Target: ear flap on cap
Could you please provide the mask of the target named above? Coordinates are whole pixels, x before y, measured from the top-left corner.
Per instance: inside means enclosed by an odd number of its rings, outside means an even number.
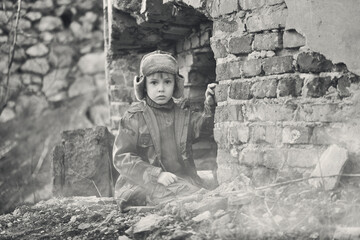
[[[134,78],[134,89],[136,98],[140,101],[142,101],[144,99],[145,95],[144,91],[145,89],[145,77],[143,76],[140,77],[136,76]]]

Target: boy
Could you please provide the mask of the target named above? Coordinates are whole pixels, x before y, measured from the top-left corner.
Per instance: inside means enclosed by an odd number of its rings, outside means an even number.
[[[134,81],[135,95],[140,102],[130,107],[120,121],[119,130],[114,143],[113,156],[114,166],[120,174],[115,186],[115,196],[122,209],[129,205],[144,205],[145,203],[156,204],[175,197],[188,195],[197,191],[203,186],[200,178],[197,174],[194,162],[192,158],[192,142],[199,137],[201,129],[208,124],[213,124],[213,113],[215,102],[213,98],[215,84],[209,84],[205,94],[206,98],[203,113],[192,113],[187,109],[183,109],[173,102],[173,98],[180,98],[183,94],[183,78],[179,73],[176,59],[169,53],[157,50],[144,56],[141,61],[140,68],[140,77],[135,77]]]

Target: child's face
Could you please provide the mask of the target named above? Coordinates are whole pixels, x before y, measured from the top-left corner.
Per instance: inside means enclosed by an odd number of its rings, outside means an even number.
[[[164,104],[166,103],[172,98],[174,90],[175,84],[175,77],[173,74],[160,72],[162,73],[155,73],[151,74],[146,77],[146,88],[147,94],[155,103],[160,104]]]

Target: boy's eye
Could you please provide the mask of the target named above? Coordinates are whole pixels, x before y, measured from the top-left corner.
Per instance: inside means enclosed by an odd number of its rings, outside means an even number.
[[[173,82],[170,80],[166,80],[165,83],[167,84],[171,84]]]
[[[152,85],[156,85],[158,83],[155,81],[151,81],[150,84]]]

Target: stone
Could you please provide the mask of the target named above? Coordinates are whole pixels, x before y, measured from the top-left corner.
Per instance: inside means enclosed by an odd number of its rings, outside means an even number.
[[[44,16],[46,17],[42,17],[39,23],[38,27],[39,31],[43,32],[44,31],[51,31],[61,29],[63,26],[63,24],[60,18],[51,16]]]
[[[289,77],[283,78],[279,80],[278,85],[277,92],[279,97],[290,96],[296,97],[301,95],[303,84],[303,79],[302,79],[297,76],[292,76],[294,77]]]
[[[215,18],[221,16],[221,15],[225,15],[230,13],[235,12],[238,10],[238,0],[214,0],[212,4],[211,15],[211,17]]]
[[[283,38],[283,47],[286,48],[298,48],[303,46],[306,44],[306,40],[304,36],[295,31],[284,31]]]
[[[67,91],[63,90],[60,90],[60,91],[52,95],[47,98],[49,102],[59,102],[67,99],[68,97]]]
[[[335,230],[335,232],[333,238],[335,240],[347,239],[350,240],[359,240],[360,238],[360,227],[351,227],[337,226]]]
[[[277,170],[265,168],[266,167],[258,167],[254,169],[253,172],[251,179],[255,186],[265,186],[270,184],[274,182],[276,178],[276,174]]]
[[[286,160],[287,155],[287,152],[280,149],[265,149],[263,155],[263,163],[261,164],[267,168],[276,170],[280,170],[283,166]]]
[[[46,58],[31,58],[33,59],[29,59],[21,66],[21,70],[25,72],[31,72],[43,75],[47,73],[49,71],[50,67],[48,62]]]
[[[41,19],[42,15],[42,13],[40,12],[31,11],[31,12],[26,13],[26,15],[25,15],[28,19],[32,21],[36,21],[40,19]]]
[[[238,37],[234,37],[230,38],[229,43],[229,53],[236,54],[243,54],[250,53],[252,50],[252,46],[253,36],[251,35],[246,35],[244,36]]]
[[[242,73],[244,77],[251,77],[258,76],[262,74],[262,60],[260,59],[249,59],[251,60],[244,61],[242,64]]]
[[[56,94],[64,89],[68,87],[69,82],[67,81],[68,79],[69,68],[65,68],[63,69],[57,69],[51,72],[47,75],[44,77],[42,90],[47,97],[49,97]]]
[[[32,83],[36,84],[40,84],[42,83],[42,79],[37,75],[33,74],[22,74],[22,80],[23,84],[24,84],[28,85]]]
[[[229,140],[230,144],[234,144],[236,145],[240,144],[247,143],[249,139],[249,136],[250,132],[249,127],[241,123],[239,124],[234,125],[236,126],[231,125],[229,128]]]
[[[264,7],[253,11],[249,16],[246,21],[247,30],[250,32],[259,32],[261,31],[275,29],[284,28],[285,26],[286,21],[287,17],[287,9],[286,4],[280,4],[282,5],[268,6]]]
[[[297,57],[297,66],[300,72],[306,73],[311,72],[313,73],[328,72],[333,68],[333,65],[331,61],[326,59],[323,55],[315,52],[301,52]]]
[[[40,10],[47,9],[52,9],[54,6],[53,0],[39,0],[37,1],[31,5],[31,8],[34,9],[42,9]]]
[[[233,82],[232,84],[231,82],[229,93],[229,98],[234,99],[248,100],[249,99],[253,96],[250,90],[252,86],[253,83],[249,82]]]
[[[95,125],[100,126],[106,126],[110,125],[110,121],[109,116],[110,118],[110,113],[109,106],[107,105],[98,105],[90,107],[89,112],[89,118]]]
[[[13,109],[8,107],[5,107],[0,114],[0,122],[4,123],[5,122],[9,121],[15,118],[16,115]]]
[[[15,109],[17,115],[19,115],[26,111],[28,115],[34,116],[38,116],[49,106],[47,100],[42,96],[32,95],[28,96],[26,95],[22,95],[17,99]]]
[[[26,54],[27,54],[31,57],[41,57],[47,54],[49,51],[48,47],[42,43],[40,43],[31,47],[26,50]]]
[[[219,210],[222,209],[222,210],[226,210],[228,205],[228,199],[225,197],[207,197],[209,198],[205,198],[198,202],[195,202],[185,203],[184,206],[190,212],[199,214],[208,211],[212,213],[214,213]]]
[[[168,217],[166,216],[160,216],[156,214],[151,214],[142,218],[134,225],[133,226],[133,233],[136,234],[138,233],[151,231],[155,229],[160,227],[160,224],[168,219]]]
[[[255,1],[251,0],[239,0],[239,2],[241,9],[246,10],[250,10],[262,7],[264,4],[265,6],[265,0],[259,0]]]
[[[263,60],[263,68],[265,75],[268,75],[285,73],[294,72],[292,64],[293,60],[292,56],[274,56],[276,57],[268,58]]]
[[[92,74],[102,72],[106,71],[105,70],[105,56],[104,52],[98,52],[96,53],[90,53],[83,56],[79,59],[78,65],[81,71],[85,74]]]
[[[305,97],[313,97],[315,98],[324,96],[330,86],[331,82],[331,78],[329,77],[319,77],[311,75],[307,76],[304,80],[304,85],[302,89],[302,96]]]
[[[242,73],[241,69],[242,67],[242,63],[239,61],[232,61],[228,63],[227,70],[229,73],[231,79],[238,78],[240,78]]]
[[[96,88],[92,77],[88,75],[83,75],[85,76],[77,77],[74,83],[73,82],[69,88],[68,93],[69,97],[72,97],[84,94],[95,90]]]
[[[228,63],[220,63],[222,64],[217,64],[216,69],[216,80],[218,81],[222,80],[226,80],[230,79],[230,70],[229,68],[230,64]]]
[[[230,33],[234,32],[238,30],[238,23],[234,20],[222,19],[218,19],[214,21],[213,26],[214,35],[216,36],[224,32],[226,33]]]
[[[251,90],[252,95],[256,98],[266,98],[264,97],[271,98],[275,98],[277,94],[276,95],[277,85],[277,80],[275,79],[268,79],[270,80],[258,81],[256,82],[252,85],[250,90]]]
[[[86,196],[109,197],[112,195],[111,162],[111,147],[113,143],[113,136],[108,131],[106,127],[97,127],[92,128],[64,131],[61,135],[63,144],[56,147],[53,153],[52,159],[53,165],[53,192],[54,196],[60,196],[64,197],[71,196]]]
[[[72,65],[74,61],[76,54],[75,50],[71,47],[67,45],[53,45],[49,54],[49,61],[55,66],[59,68],[68,67]]]
[[[281,35],[278,33],[265,33],[261,34],[255,34],[253,46],[254,46],[254,50],[274,50],[282,48],[282,42]]]
[[[319,161],[315,168],[310,177],[314,177],[314,179],[310,179],[309,181],[313,186],[325,188],[323,189],[327,190],[331,190],[335,188],[338,184],[340,179],[340,174],[341,176],[344,166],[348,159],[348,151],[344,148],[340,147],[337,145],[333,144],[326,149],[321,156]]]
[[[8,36],[0,36],[0,43],[7,43],[8,41]]]
[[[255,122],[263,121],[269,121],[273,122],[280,121],[292,121],[294,116],[295,111],[297,108],[297,104],[289,102],[286,104],[281,105],[279,104],[273,104],[258,102],[250,102],[245,104],[242,108],[242,113],[245,121],[257,121]]]
[[[192,218],[193,221],[196,222],[210,221],[211,219],[211,215],[210,211],[206,211],[202,213],[201,213],[198,215]]]

